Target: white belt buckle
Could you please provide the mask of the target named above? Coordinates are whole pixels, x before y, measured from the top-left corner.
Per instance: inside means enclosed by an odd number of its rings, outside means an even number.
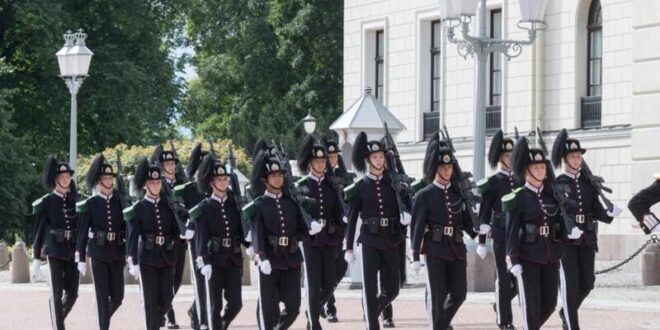
[[[540,227],[539,230],[540,235],[545,236],[543,237],[548,237],[550,233],[550,231],[549,226],[545,225],[544,225]]]
[[[156,236],[155,243],[160,246],[164,245],[165,243],[165,237],[163,236]]]
[[[454,227],[446,226],[443,228],[444,234],[444,235],[448,236],[452,236],[454,232]]]
[[[577,215],[576,216],[576,221],[578,224],[582,224],[585,223],[585,218],[586,218],[584,214],[579,214]]]
[[[289,238],[285,236],[280,236],[278,240],[278,244],[281,246],[288,246],[289,242]]]
[[[230,247],[231,247],[231,238],[223,238],[222,241],[222,246],[227,248]]]
[[[387,218],[381,218],[380,221],[380,226],[383,227],[387,227],[389,223],[389,219]]]

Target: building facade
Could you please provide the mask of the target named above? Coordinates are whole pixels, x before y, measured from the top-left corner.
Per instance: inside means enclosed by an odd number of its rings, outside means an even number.
[[[655,142],[660,136],[660,88],[660,0],[549,0],[546,12],[547,31],[540,32],[536,44],[524,48],[520,56],[509,61],[497,54],[488,59],[487,88],[487,128],[490,133],[501,127],[506,134],[513,135],[515,127],[525,136],[539,126],[550,148],[559,129],[565,128],[589,150],[584,157],[595,173],[604,177],[614,192],[610,197],[615,204],[625,210],[630,195],[653,182],[653,172],[660,171],[660,145]],[[460,56],[455,45],[447,41],[445,26],[440,21],[437,0],[346,0],[344,4],[344,97],[346,109],[368,88],[408,128],[396,138],[406,169],[412,176],[419,176],[427,137],[445,124],[454,138],[458,157],[464,170],[471,170],[474,151],[472,147],[475,58]],[[492,38],[527,39],[527,31],[519,29],[520,12],[518,0],[489,0],[487,6],[487,30]],[[600,228],[601,236],[617,245],[625,240],[638,240],[641,231],[626,209],[622,218]],[[340,136],[345,143],[344,151],[349,151],[350,139]]]

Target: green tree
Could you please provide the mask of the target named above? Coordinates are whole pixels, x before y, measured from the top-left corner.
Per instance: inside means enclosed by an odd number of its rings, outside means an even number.
[[[309,110],[318,119],[320,128],[326,128],[341,113],[343,1],[301,0],[236,1],[228,0],[194,0],[189,3],[188,34],[195,49],[194,61],[200,79],[191,82],[182,112],[182,122],[194,132],[210,136],[229,136],[239,145],[250,150],[257,138],[276,139],[282,141],[290,152],[295,149],[303,133],[299,121]]]

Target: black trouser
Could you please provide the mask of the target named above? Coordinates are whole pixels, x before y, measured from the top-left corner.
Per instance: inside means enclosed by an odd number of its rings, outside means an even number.
[[[511,324],[513,323],[511,301],[517,294],[517,287],[515,278],[508,270],[506,262],[506,247],[503,242],[493,241],[493,247],[496,265],[495,301],[496,321],[497,325],[500,326]]]
[[[404,240],[399,246],[399,267],[400,285],[402,288],[404,283],[405,284],[407,276],[406,275],[406,262],[407,264],[406,255],[406,241]],[[382,315],[384,319],[393,319],[393,309],[391,303],[383,310]],[[381,285],[381,291],[382,289],[382,283]]]
[[[260,330],[284,330],[289,328],[298,316],[301,302],[300,280],[301,276],[300,271],[300,266],[284,270],[278,269],[273,269],[270,275],[266,275],[259,271],[259,302],[257,308],[257,317]],[[280,311],[279,306],[280,301],[284,304],[284,309]]]
[[[73,307],[78,296],[79,278],[79,273],[76,264],[73,259],[69,260],[64,260],[48,257],[51,280],[51,288],[50,309],[51,321],[53,329],[57,330],[61,330],[65,329],[64,320]]]
[[[195,262],[197,258],[196,254],[194,253],[194,249],[189,249],[191,256],[190,266],[194,271],[195,286],[194,288],[194,296],[192,304],[189,309],[189,313],[192,317],[191,322],[197,327],[203,325],[207,325],[206,296],[205,295],[205,283],[206,279],[201,273],[200,269],[197,268]],[[198,316],[197,305],[199,305],[199,317]],[[201,322],[198,318],[201,317]]]
[[[334,286],[333,291],[330,295],[326,303],[325,310],[326,308],[326,314],[336,314],[337,312],[335,304],[334,290],[335,290],[345,275],[348,268],[348,264],[344,258],[344,251],[341,242],[336,247],[335,264],[336,262],[336,281]]]
[[[363,244],[361,245],[363,286],[362,299],[363,309],[368,330],[380,328],[378,318],[379,314],[398,296],[400,285],[399,257],[400,257],[398,246],[387,250],[379,249]],[[380,294],[377,286],[380,279]]]
[[[559,312],[563,314],[564,323],[564,327],[570,330],[576,330],[580,329],[578,318],[578,310],[581,304],[594,287],[595,279],[594,269],[595,267],[595,245],[579,244],[581,245],[567,245],[564,246],[564,254],[561,260],[560,273],[562,308]]]
[[[321,329],[319,318],[321,308],[329,298],[333,291],[336,284],[336,249],[333,247],[315,247],[308,243],[303,243],[303,252],[304,256],[306,281],[305,288],[307,291],[307,300],[308,304],[307,309],[308,329]]]
[[[427,290],[426,298],[427,302],[427,310],[430,319],[429,321],[434,330],[443,330],[447,329],[458,310],[466,298],[467,293],[466,260],[457,260],[451,261],[438,258],[427,257],[426,262],[428,271]]]
[[[522,261],[522,268],[523,272],[521,276],[517,278],[520,303],[522,311],[523,321],[526,330],[537,330],[541,328],[554,311],[557,303],[557,299],[559,280],[558,263],[539,264],[531,262]]]
[[[174,245],[174,251],[176,258],[176,263],[174,269],[174,275],[173,284],[174,296],[178,291],[182,282],[184,268],[186,260],[186,256],[187,244],[182,241],[177,241]],[[167,311],[167,321],[170,323],[176,324],[176,320],[175,313],[173,309]]]
[[[214,264],[209,286],[210,290],[213,328],[211,330],[219,329],[223,330],[228,329],[230,324],[238,314],[242,307],[242,299],[241,286],[242,268],[230,266],[228,267],[219,267]],[[224,307],[224,312],[222,312],[223,306],[223,296],[227,303]]]
[[[122,303],[124,296],[124,273],[125,263],[123,260],[107,262],[91,258],[91,266],[96,298],[98,325],[100,329],[105,330],[109,329],[111,316],[115,313]]]
[[[174,269],[172,266],[158,267],[140,264],[140,282],[143,298],[143,303],[145,315],[146,327],[147,330],[159,330],[161,322],[164,316],[172,307],[172,302],[174,295],[173,289],[174,275]]]

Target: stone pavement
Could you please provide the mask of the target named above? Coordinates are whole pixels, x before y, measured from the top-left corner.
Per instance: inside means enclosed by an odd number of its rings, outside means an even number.
[[[621,288],[611,287],[609,288],[597,288],[585,302],[581,315],[582,329],[632,330],[637,329],[660,329],[660,287],[637,287]],[[0,314],[2,318],[0,329],[50,329],[48,306],[49,287],[44,283],[14,285],[0,282]],[[495,329],[492,307],[493,293],[469,293],[467,301],[459,311],[453,324],[456,329],[474,330]],[[395,323],[398,329],[428,329],[425,307],[423,301],[424,289],[420,287],[403,289],[399,297],[394,304]],[[334,324],[321,323],[325,329],[364,329],[360,299],[361,290],[348,290],[343,283],[337,294],[340,323]],[[137,286],[131,284],[127,289],[124,302],[113,319],[111,329],[142,329],[142,316]],[[81,285],[79,301],[66,321],[67,329],[94,329],[95,321],[93,291],[92,285]],[[255,312],[257,292],[255,286],[246,286],[244,290],[244,307],[231,328],[236,329],[256,329]],[[175,299],[175,309],[182,329],[189,329],[188,319],[186,312],[192,301],[192,287],[188,285],[183,287]],[[559,319],[555,314],[543,329],[561,329]],[[292,329],[305,329],[305,316],[301,314]],[[516,301],[514,309],[516,324],[520,324],[520,314]]]

